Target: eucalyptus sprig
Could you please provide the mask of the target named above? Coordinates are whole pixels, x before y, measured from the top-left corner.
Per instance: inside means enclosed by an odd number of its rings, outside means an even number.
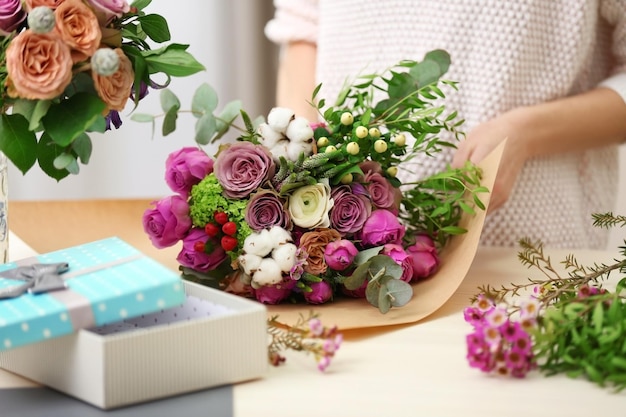
[[[483,300],[490,300],[494,305],[504,309],[511,318],[516,316],[522,309],[519,297],[528,297],[527,292],[531,293],[530,299],[536,304],[536,318],[534,326],[527,326],[532,339],[533,361],[545,375],[564,374],[570,377],[584,377],[601,386],[622,390],[626,388],[626,278],[622,277],[617,283],[614,290],[609,291],[604,285],[611,275],[617,273],[626,274],[626,246],[620,246],[619,256],[611,263],[595,263],[591,265],[583,265],[571,253],[560,263],[565,272],[559,272],[545,252],[541,242],[533,242],[523,238],[520,242],[521,250],[518,255],[520,262],[541,272],[544,278],[529,278],[527,283],[495,288],[489,285],[479,287],[479,293],[471,299],[477,305]],[[604,213],[593,215],[595,227],[624,226],[626,217]]]

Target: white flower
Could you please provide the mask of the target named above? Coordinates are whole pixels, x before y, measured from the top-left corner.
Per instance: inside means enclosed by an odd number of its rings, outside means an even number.
[[[300,227],[307,228],[325,228],[330,226],[329,212],[333,205],[333,201],[330,197],[331,189],[327,182],[321,182],[317,184],[300,187],[293,192],[289,199],[289,212],[294,224]]]
[[[278,284],[282,281],[282,273],[281,269],[276,261],[272,258],[263,258],[259,266],[252,276],[252,286],[255,288],[262,286]]]
[[[274,244],[269,234],[269,230],[263,230],[257,233],[255,232],[250,234],[244,241],[243,247],[243,251],[247,254],[251,254],[256,255],[260,257],[264,257],[270,253],[274,247]]]
[[[300,142],[298,143],[311,142],[313,139],[313,135],[314,133],[310,125],[310,122],[305,118],[301,117],[297,117],[292,121],[290,122],[286,129],[285,134],[291,141]]]
[[[278,107],[274,107],[269,111],[267,122],[270,127],[277,132],[284,134],[290,122],[294,119],[295,113],[294,111],[288,108]]]
[[[238,262],[240,267],[246,274],[250,275],[254,273],[258,268],[263,258],[257,255],[249,253],[239,255]]]
[[[276,262],[280,268],[282,272],[289,272],[296,262],[296,254],[297,248],[294,244],[290,243],[286,243],[278,246],[272,252],[272,257]]]

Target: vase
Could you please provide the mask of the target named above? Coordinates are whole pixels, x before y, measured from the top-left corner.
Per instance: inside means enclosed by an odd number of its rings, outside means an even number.
[[[8,262],[9,248],[8,210],[8,161],[6,155],[0,151],[0,263],[4,263]]]

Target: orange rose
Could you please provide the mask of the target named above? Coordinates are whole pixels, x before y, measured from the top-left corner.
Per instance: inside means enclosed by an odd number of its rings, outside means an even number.
[[[323,274],[328,269],[325,261],[324,254],[327,244],[333,241],[341,239],[341,235],[335,229],[329,229],[321,228],[303,234],[300,239],[300,247],[307,252],[308,255],[306,264],[304,266],[304,270],[309,273],[315,275]]]
[[[92,10],[84,3],[80,0],[66,0],[55,9],[55,17],[56,23],[55,30],[70,47],[72,50],[72,58],[75,63],[86,60],[97,50],[101,42],[102,33],[96,16]]]
[[[62,3],[66,0],[23,0],[23,4],[25,5],[25,10],[29,11],[36,7],[43,6],[47,7],[54,10],[55,9]]]
[[[11,41],[6,52],[6,62],[9,78],[7,82],[9,96],[30,99],[51,99],[60,95],[72,79],[72,62],[70,49],[63,41],[53,34],[37,34],[29,30],[22,32]]]
[[[99,96],[105,103],[109,109],[120,111],[124,109],[129,97],[134,79],[134,73],[131,61],[126,56],[120,48],[114,49],[120,60],[119,68],[115,73],[109,76],[100,75],[92,70],[92,76],[95,88]]]

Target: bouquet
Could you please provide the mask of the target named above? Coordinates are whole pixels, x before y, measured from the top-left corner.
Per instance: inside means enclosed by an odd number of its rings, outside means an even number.
[[[112,127],[119,128],[122,122],[119,113],[131,99],[136,106],[151,88],[160,88],[168,84],[171,76],[186,76],[205,69],[186,50],[188,46],[174,43],[155,49],[151,49],[150,41],[160,44],[171,40],[167,22],[162,16],[144,12],[152,0],[137,0],[131,6],[124,0],[2,0],[0,10],[0,140],[0,149],[24,174],[37,163],[47,175],[57,180],[79,172],[79,161],[87,165],[93,150],[89,132],[104,132]],[[161,81],[154,78],[155,74],[161,75]]]
[[[423,61],[404,61],[382,73],[363,76],[346,86],[332,106],[318,96],[321,85],[316,88],[310,101],[319,111],[322,122],[303,119],[287,108],[273,108],[266,118],[252,120],[236,101],[227,104],[219,115],[214,115],[218,98],[206,83],[197,90],[192,101],[192,113],[196,118],[196,140],[201,146],[220,139],[231,127],[239,132],[238,140],[222,142],[214,158],[201,147],[185,147],[167,157],[165,180],[175,194],[154,202],[144,213],[142,226],[157,249],[183,243],[178,258],[184,277],[273,305],[287,300],[321,304],[339,297],[362,297],[385,314],[391,308],[405,305],[412,298],[412,284],[431,277],[439,265],[439,253],[451,236],[465,231],[457,225],[463,213],[473,214],[476,208],[485,209],[478,195],[488,190],[480,184],[481,169],[469,163],[458,169],[449,168],[420,181],[403,182],[397,177],[405,162],[420,154],[430,156],[455,143],[442,140],[438,133],[450,130],[458,140],[462,121],[437,102],[445,97],[443,87],[455,89],[457,83],[441,80],[451,61],[444,50],[428,52]],[[164,134],[172,133],[181,104],[170,90],[163,90]],[[135,114],[134,120],[154,123],[155,116]],[[245,127],[234,125],[240,115]]]
[[[500,288],[484,285],[472,299],[473,304],[465,309],[464,318],[474,329],[467,336],[467,358],[470,366],[490,374],[523,378],[531,371],[537,369],[548,375],[565,374],[570,377],[583,377],[601,386],[610,386],[617,390],[626,389],[626,333],[624,329],[626,322],[626,278],[622,278],[615,285],[607,286],[607,281],[612,273],[624,274],[626,270],[626,246],[620,247],[620,257],[610,264],[581,265],[572,254],[561,262],[565,273],[560,272],[545,252],[541,243],[522,238],[518,258],[524,265],[538,269],[544,277],[529,279],[526,284],[514,284]],[[594,227],[626,226],[626,217],[607,213],[594,215]]]

